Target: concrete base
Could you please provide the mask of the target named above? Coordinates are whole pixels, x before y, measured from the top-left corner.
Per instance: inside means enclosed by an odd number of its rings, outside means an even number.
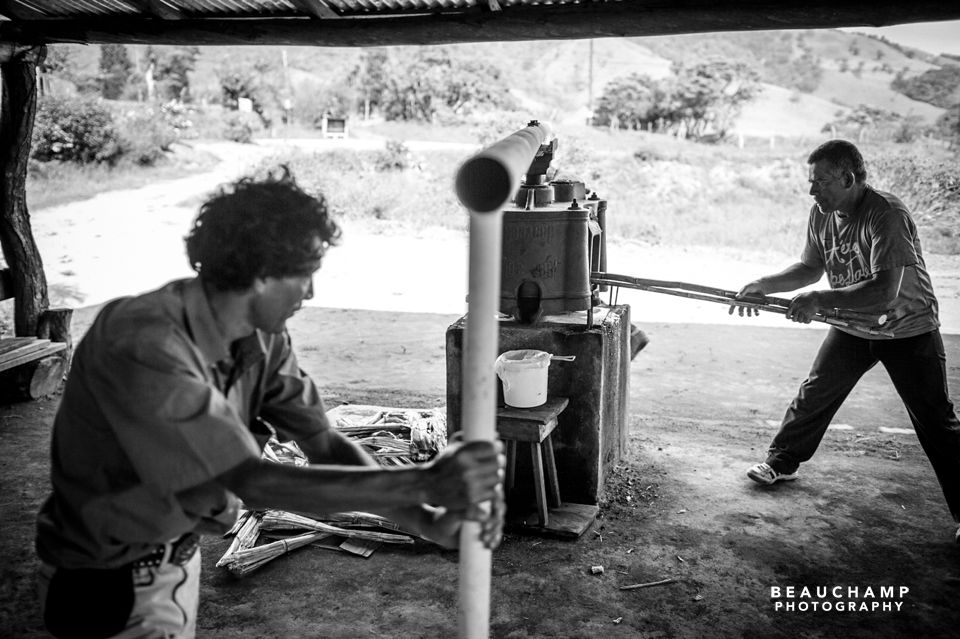
[[[570,403],[559,416],[553,439],[561,497],[565,501],[581,504],[597,504],[606,474],[619,461],[626,448],[626,413],[630,362],[636,351],[632,341],[629,305],[595,307],[592,324],[588,329],[586,311],[547,317],[533,325],[520,324],[511,319],[500,321],[499,352],[522,349],[537,349],[557,355],[575,355],[574,362],[551,362],[548,375],[548,395],[567,397]],[[461,429],[462,359],[466,320],[465,316],[449,327],[446,336],[447,392],[447,428],[450,435]],[[532,469],[517,465],[517,484],[522,487],[526,481],[532,495]],[[499,400],[502,405],[502,386],[497,379]],[[528,456],[520,455],[520,463]]]

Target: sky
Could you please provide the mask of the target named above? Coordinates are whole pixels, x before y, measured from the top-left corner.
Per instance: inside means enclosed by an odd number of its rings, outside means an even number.
[[[862,33],[879,36],[883,36],[892,41],[903,45],[913,47],[934,54],[947,53],[960,55],[960,21],[936,22],[908,24],[877,28],[857,27],[844,28],[843,31]]]

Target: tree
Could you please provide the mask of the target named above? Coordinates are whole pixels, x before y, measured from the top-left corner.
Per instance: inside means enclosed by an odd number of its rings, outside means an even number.
[[[363,51],[361,60],[350,75],[350,83],[357,91],[363,104],[361,108],[365,119],[369,117],[370,113],[381,106],[383,99],[383,93],[386,86],[386,75],[389,58],[387,50],[380,48]]]
[[[259,55],[250,60],[231,58],[220,64],[215,71],[221,88],[222,103],[226,108],[234,110],[238,109],[239,99],[244,98],[251,100],[253,110],[260,119],[264,126],[269,127],[272,122],[267,109],[277,103],[278,89],[276,82],[283,76],[273,59]]]
[[[122,96],[131,73],[132,64],[128,56],[126,47],[121,44],[102,44],[99,65],[100,72],[101,94],[106,99],[116,100]]]
[[[422,47],[414,49],[391,50],[385,60],[381,57],[369,58],[367,73],[360,81],[367,83],[359,90],[378,99],[385,118],[389,120],[408,120],[435,121],[439,116],[457,118],[487,107],[511,107],[512,103],[506,85],[497,68],[469,53],[451,51],[444,47]]]
[[[673,98],[675,105],[674,118],[687,126],[687,137],[699,138],[712,131],[722,137],[744,104],[752,98],[759,90],[754,72],[741,63],[730,63],[726,61],[714,61],[687,67],[676,65],[674,71],[677,78]]]
[[[59,74],[69,76],[75,73],[75,66],[69,52],[69,48],[65,45],[52,44],[47,46],[47,53],[40,65],[41,72]]]
[[[614,81],[606,87],[599,101],[595,123],[623,128],[645,128],[659,131],[667,129],[680,137],[699,139],[710,137],[723,137],[744,103],[751,99],[759,89],[754,72],[744,64],[714,61],[688,66],[676,63],[673,68],[674,75],[658,81],[636,74]]]
[[[960,67],[949,65],[940,68],[930,69],[917,76],[906,78],[904,74],[899,74],[891,83],[891,88],[913,99],[931,104],[938,107],[947,109],[953,106],[960,98]]]
[[[147,48],[146,57],[147,63],[152,69],[152,76],[157,85],[157,97],[163,100],[176,100],[186,102],[190,102],[189,89],[189,73],[194,70],[199,53],[199,48],[194,46],[186,47],[157,47],[151,46]]]
[[[960,147],[960,103],[957,103],[940,116],[936,123],[936,130],[943,138],[949,142],[952,148],[956,148]]]
[[[73,85],[79,94],[99,95],[101,90],[100,82],[98,73],[94,72],[92,66],[84,65],[85,54],[84,45],[72,44],[52,44],[47,46],[47,55],[40,65],[41,79],[40,92],[45,93],[47,89],[47,83],[42,76],[54,76]]]
[[[631,75],[613,80],[604,90],[598,101],[594,116],[594,124],[618,128],[635,129],[650,128],[651,123],[657,120],[656,105],[662,101],[662,91],[658,83],[648,76],[635,73]]]
[[[921,121],[915,116],[904,117],[897,113],[870,105],[861,104],[847,113],[840,113],[835,120],[824,125],[822,130],[836,136],[852,138],[862,141],[867,139],[878,140],[891,140],[895,142],[908,142],[914,139],[924,131]]]

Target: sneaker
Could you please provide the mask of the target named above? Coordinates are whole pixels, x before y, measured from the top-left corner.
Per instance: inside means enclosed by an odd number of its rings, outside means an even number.
[[[747,476],[754,481],[766,485],[771,485],[779,481],[791,481],[797,479],[798,475],[796,471],[789,474],[779,473],[766,463],[759,463],[750,468],[747,472]]]

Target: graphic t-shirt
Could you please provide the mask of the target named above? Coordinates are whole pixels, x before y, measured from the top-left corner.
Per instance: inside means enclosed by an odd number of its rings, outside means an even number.
[[[902,266],[904,271],[899,294],[891,304],[859,309],[865,312],[887,313],[887,320],[883,326],[871,326],[893,333],[894,338],[905,338],[929,332],[939,326],[937,302],[922,254],[916,227],[906,207],[897,197],[868,186],[855,212],[844,217],[835,212],[822,213],[815,204],[810,211],[806,241],[801,258],[803,265],[824,269],[832,289],[845,287],[870,278],[874,273]],[[838,327],[854,335],[876,339],[890,339],[882,335],[871,335]]]

